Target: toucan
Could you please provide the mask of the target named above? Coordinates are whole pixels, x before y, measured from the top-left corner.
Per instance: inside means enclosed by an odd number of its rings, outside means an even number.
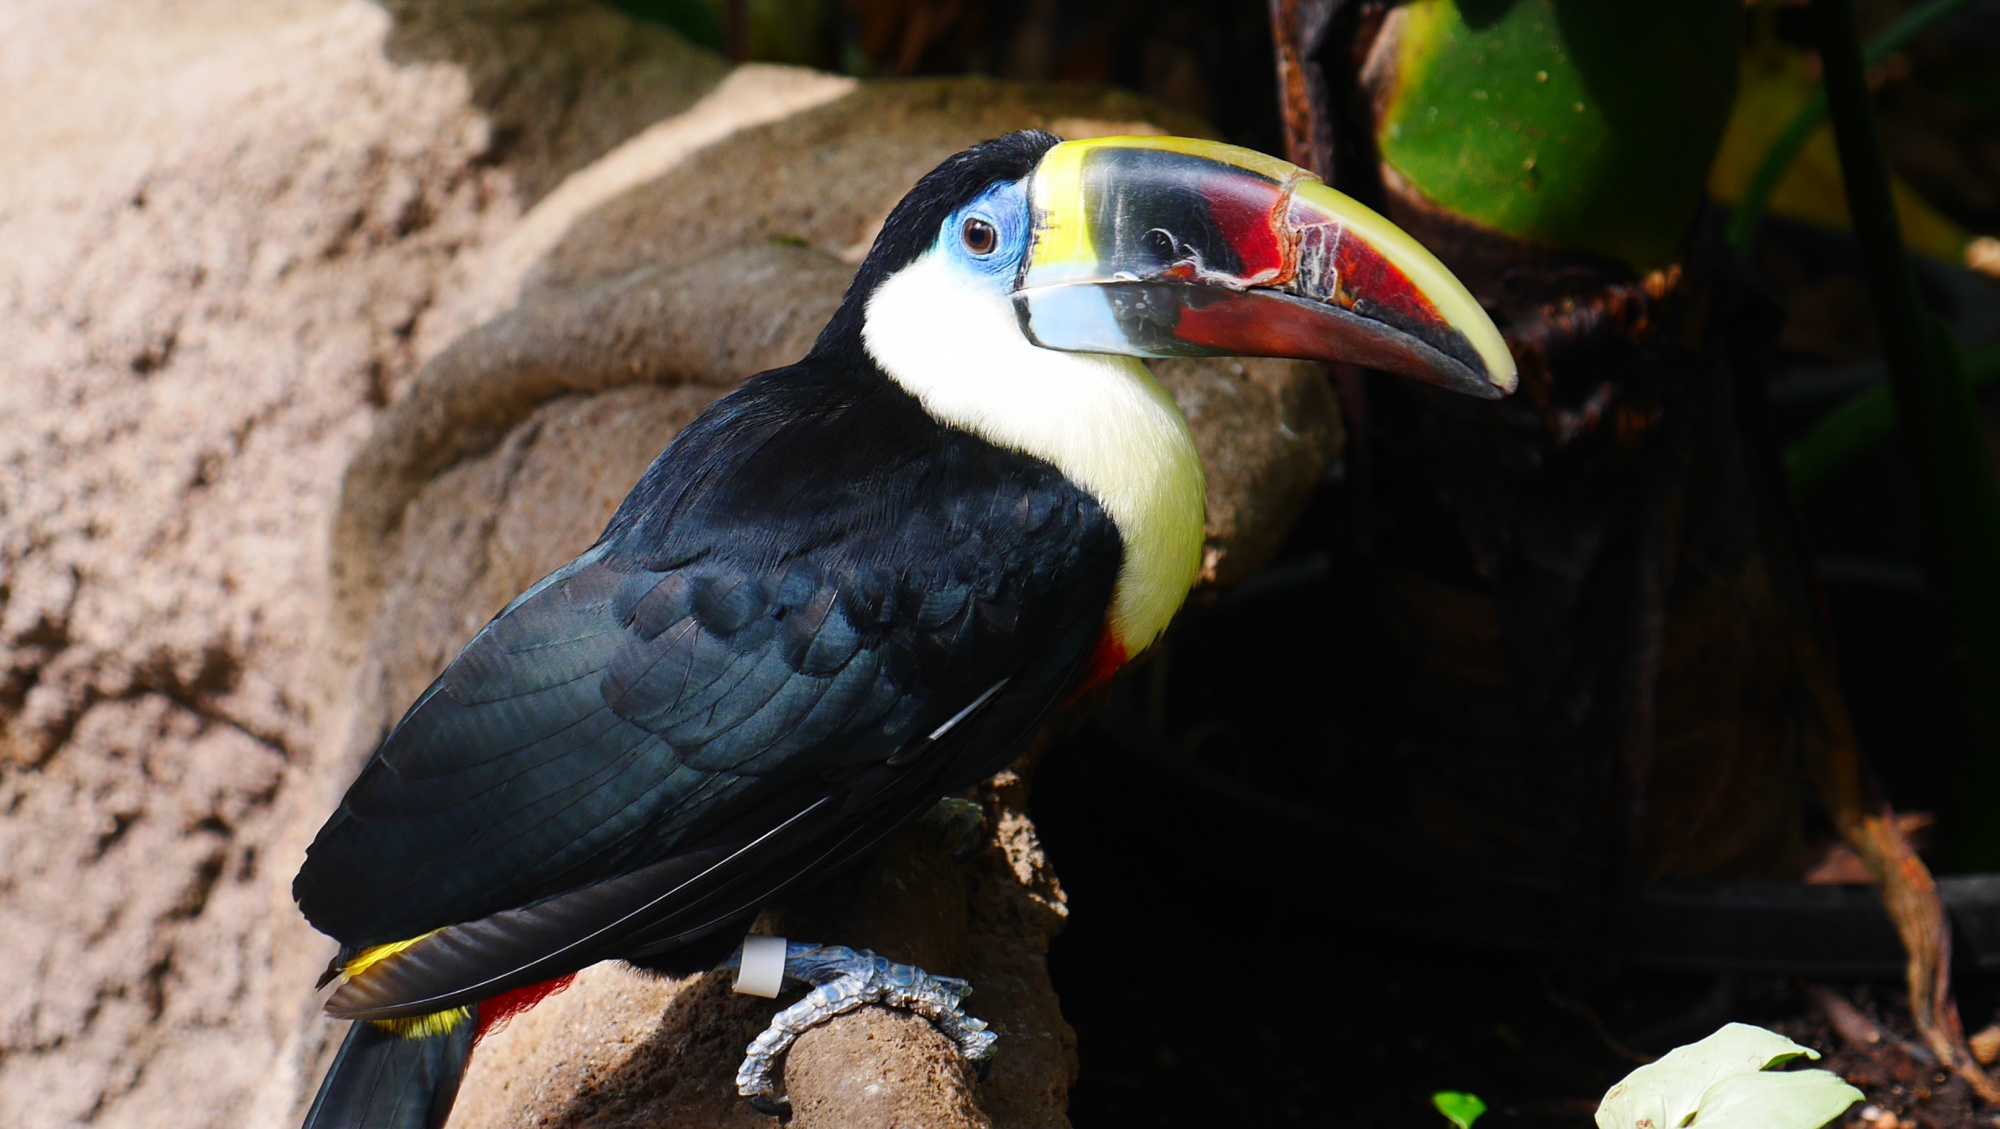
[[[292,891],[306,920],[340,944],[321,984],[330,1014],[353,1022],[306,1118],[307,1129],[419,1129],[443,1124],[478,1036],[595,962],[617,958],[670,975],[747,962],[744,933],[760,907],[847,868],[945,797],[1006,767],[1052,715],[1151,646],[1182,606],[1202,562],[1205,486],[1194,440],[1180,410],[1139,358],[1251,354],[1357,363],[1489,399],[1513,390],[1516,369],[1501,335],[1465,288],[1426,250],[1383,218],[1286,162],[1226,144],[1172,137],[1059,138],[1030,130],[975,145],[924,175],[890,213],[837,311],[800,362],[753,376],[690,423],[648,468],[591,547],[520,594],[478,632],[388,733],[311,845]],[[965,984],[834,946],[786,945],[783,975],[820,986],[791,1013],[790,1029],[866,998],[915,1006],[978,1055],[993,1037],[956,1007]],[[784,1032],[753,1044],[738,1088],[770,1109],[769,1061]]]

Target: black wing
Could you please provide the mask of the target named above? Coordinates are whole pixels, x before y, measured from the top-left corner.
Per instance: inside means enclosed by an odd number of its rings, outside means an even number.
[[[344,987],[349,1014],[409,1013],[567,971],[607,956],[667,950],[849,860],[946,792],[1003,766],[1066,692],[1099,633],[1120,559],[1116,533],[1095,503],[1047,465],[934,424],[909,397],[879,378],[796,368],[758,377],[698,421],[653,465],[594,548],[523,595],[484,629],[397,725],[314,842],[293,892],[313,925],[356,948],[457,926]]]

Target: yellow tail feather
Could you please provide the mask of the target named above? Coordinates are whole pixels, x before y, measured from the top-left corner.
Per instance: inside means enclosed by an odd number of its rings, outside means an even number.
[[[417,1039],[441,1036],[449,1033],[471,1018],[471,1010],[465,1006],[419,1016],[394,1019],[370,1021],[377,1027],[394,1033],[405,1038]]]

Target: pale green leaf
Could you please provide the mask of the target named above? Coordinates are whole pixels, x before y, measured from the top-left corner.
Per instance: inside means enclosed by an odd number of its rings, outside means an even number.
[[[1703,1040],[1671,1051],[1659,1061],[1637,1069],[1606,1093],[1595,1118],[1598,1129],[1682,1129],[1691,1125],[1711,1129],[1710,1101],[1737,1103],[1749,1100],[1734,1087],[1722,1088],[1724,1081],[1742,1078],[1755,1095],[1755,1081],[1763,1071],[1801,1057],[1816,1059],[1819,1054],[1775,1033],[1751,1025],[1731,1023]],[[1818,1129],[1832,1114],[1808,1121],[1817,1105],[1806,1105],[1789,1121],[1765,1117],[1760,1129]],[[1797,1084],[1785,1080],[1808,1075],[1769,1074],[1780,1100]],[[1833,1075],[1815,1071],[1852,1096],[1832,1112],[1837,1113],[1859,1095]],[[1832,1100],[1832,1089],[1813,1090],[1821,1104]],[[1754,1122],[1733,1121],[1739,1128]]]
[[[1862,1098],[1862,1093],[1831,1072],[1822,1069],[1785,1072],[1766,1072],[1723,1079],[1703,1094],[1692,1129],[1820,1129]]]

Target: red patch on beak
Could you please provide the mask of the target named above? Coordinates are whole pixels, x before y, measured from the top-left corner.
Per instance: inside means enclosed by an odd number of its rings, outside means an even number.
[[[1373,247],[1360,238],[1338,239],[1334,260],[1338,274],[1338,294],[1334,300],[1344,305],[1351,305],[1355,296],[1365,296],[1368,301],[1391,315],[1390,321],[1400,320],[1405,325],[1435,325],[1443,320],[1431,301],[1413,285],[1408,275],[1393,265]]]
[[[1279,285],[1291,280],[1296,268],[1295,238],[1288,230],[1285,215],[1290,198],[1278,186],[1253,178],[1215,177],[1203,186],[1209,214],[1241,265],[1234,278],[1239,286]]]
[[[1203,179],[1200,186],[1207,215],[1238,264],[1234,271],[1220,271],[1194,253],[1173,262],[1150,281],[1208,283],[1241,293],[1269,289],[1348,310],[1364,299],[1370,307],[1369,317],[1403,327],[1436,325],[1443,321],[1435,307],[1406,274],[1365,239],[1355,235],[1346,224],[1293,195],[1293,185],[1274,184],[1259,178],[1222,175]],[[1272,347],[1284,348],[1296,327],[1273,327]],[[1164,229],[1152,237],[1174,238]]]

